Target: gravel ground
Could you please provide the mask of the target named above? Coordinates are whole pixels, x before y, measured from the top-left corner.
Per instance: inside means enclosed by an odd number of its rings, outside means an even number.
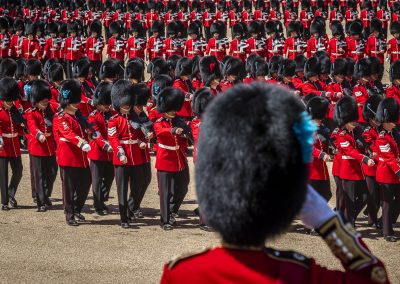
[[[143,210],[146,217],[133,225],[127,230],[120,228],[115,185],[112,189],[110,204],[113,212],[107,216],[98,216],[93,212],[91,196],[84,211],[87,221],[78,227],[70,227],[65,224],[61,203],[61,187],[59,178],[57,179],[53,196],[55,200],[52,210],[38,214],[30,196],[30,187],[28,163],[28,156],[24,155],[24,176],[17,194],[19,208],[6,212],[0,210],[0,283],[7,283],[105,283],[110,282],[155,283],[159,281],[164,263],[174,256],[185,252],[196,251],[204,247],[219,245],[219,237],[214,233],[201,231],[197,226],[198,222],[192,211],[196,206],[193,181],[190,185],[190,190],[181,209],[177,227],[172,231],[164,231],[159,227],[158,210],[159,206],[155,172],[153,170],[153,179],[143,201]],[[293,231],[266,244],[277,248],[297,250],[308,256],[316,258],[320,264],[333,268],[340,269],[341,265],[332,255],[320,237],[305,235],[295,230],[299,225],[294,223]],[[400,262],[400,243],[386,243],[379,234],[366,226],[366,218],[360,217],[357,228],[363,235],[370,249],[385,262],[393,283],[400,283],[400,273],[398,269]],[[399,232],[399,226],[395,229]]]

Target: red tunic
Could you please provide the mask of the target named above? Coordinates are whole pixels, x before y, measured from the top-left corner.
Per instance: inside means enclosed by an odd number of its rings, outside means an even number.
[[[83,46],[81,41],[79,37],[71,38],[73,37],[68,37],[65,41],[64,45],[64,49],[65,59],[68,60],[76,60],[82,56],[83,54]]]
[[[161,37],[157,37],[151,36],[148,41],[147,46],[147,51],[149,59],[150,60],[151,60],[156,57],[162,57],[163,53],[163,41]]]
[[[218,40],[214,38],[210,38],[208,42],[208,43],[205,54],[206,53],[208,55],[214,55],[219,61],[223,61],[222,60],[226,54],[227,45],[226,41],[220,40]]]
[[[197,117],[196,117],[190,122],[190,126],[192,134],[194,139],[193,152],[193,161],[195,164],[197,152],[197,143],[200,132],[200,129],[201,119]]]
[[[10,57],[12,54],[12,49],[10,46],[11,38],[10,34],[6,33],[7,34],[0,34],[0,58]]]
[[[400,104],[400,90],[398,86],[394,85],[390,86],[390,87],[386,89],[386,97],[392,97],[396,99],[399,104]]]
[[[376,180],[378,183],[393,184],[399,184],[400,182],[399,176],[400,172],[399,157],[400,159],[399,153],[398,146],[392,136],[392,134],[384,130],[379,133],[377,140],[376,141],[376,146],[378,150],[379,161],[376,172]]]
[[[115,58],[121,61],[122,63],[124,60],[125,54],[125,50],[126,42],[125,38],[121,37],[111,37],[108,41],[107,49],[107,53],[110,58]]]
[[[129,59],[134,58],[134,57],[143,59],[145,58],[146,40],[147,39],[141,38],[130,37],[127,41],[126,48],[126,54],[128,54]]]
[[[325,137],[319,134],[316,134],[312,155],[313,156],[313,160],[309,167],[310,167],[309,179],[312,180],[329,180],[329,174],[327,166],[323,159],[324,157],[328,152],[328,142]]]
[[[18,135],[23,135],[22,127],[11,119],[11,111],[0,108],[0,136],[3,141],[3,145],[2,150],[0,153],[0,157],[17,157],[21,156],[20,147],[20,141]]]
[[[386,44],[386,40],[381,39],[372,35],[368,37],[368,38],[365,50],[366,55],[376,57],[378,58],[381,64],[385,63],[384,62],[384,55],[386,51],[387,47]]]
[[[91,150],[88,153],[88,157],[90,160],[103,161],[112,161],[113,153],[107,152],[107,147],[112,147],[107,140],[107,123],[103,113],[95,109],[88,117],[88,122],[92,124],[93,129],[96,131],[96,136],[97,138],[90,141]]]
[[[394,38],[393,38],[388,41],[387,57],[388,55],[390,63],[391,64],[395,61],[400,59],[400,41]]]
[[[354,61],[358,61],[360,59],[364,58],[365,54],[365,41],[361,39],[356,40],[354,37],[348,37],[347,39],[346,37],[347,47],[347,56],[353,58]]]
[[[363,163],[362,165],[362,169],[365,176],[371,176],[375,177],[378,163],[378,156],[379,150],[377,146],[376,145],[376,140],[378,136],[378,131],[374,128],[370,126],[369,126],[364,129],[364,130],[362,135],[365,141],[365,142],[369,144],[369,150],[374,153],[376,154],[376,156],[372,158],[375,162],[375,166],[371,167]]]
[[[166,59],[167,59],[172,55],[176,55],[183,56],[183,48],[181,43],[179,40],[179,39],[168,38],[163,41],[163,54],[164,54]]]
[[[265,38],[258,38],[250,37],[247,41],[247,45],[248,45],[247,49],[247,53],[250,54],[254,53],[265,59],[269,58],[268,57],[268,51],[267,42]]]
[[[39,42],[35,39],[31,40],[27,38],[26,38],[22,41],[21,48],[21,54],[23,58],[29,59],[33,58],[38,59],[39,57],[39,48],[40,50]]]
[[[247,49],[248,45],[245,40],[243,40],[233,39],[231,43],[230,42],[230,47],[228,52],[229,53],[227,54],[240,59],[243,61],[247,60],[246,59],[246,54],[248,53]]]
[[[192,58],[197,55],[202,56],[204,55],[204,51],[207,45],[205,41],[197,39],[196,40],[190,39],[188,39],[185,43],[184,51],[184,55],[189,58]]]
[[[357,84],[354,88],[353,90],[354,96],[357,102],[358,106],[359,123],[360,122],[365,122],[365,121],[362,115],[362,109],[369,96],[368,93],[368,92],[365,86],[360,84]]]
[[[306,53],[307,58],[309,58],[313,56],[317,51],[328,51],[328,43],[325,38],[321,37],[320,38],[316,38],[313,36],[308,40],[307,44]]]
[[[327,50],[331,60],[331,62],[333,62],[338,58],[342,58],[346,57],[347,51],[347,44],[345,41],[339,40],[336,38],[334,37],[329,40],[328,48]]]
[[[193,115],[192,109],[191,106],[191,101],[190,96],[193,95],[189,93],[189,88],[188,84],[180,79],[176,79],[173,83],[172,87],[182,90],[185,94],[185,99],[181,109],[176,114],[182,117],[192,117]]]
[[[283,53],[289,59],[293,60],[299,55],[303,55],[306,50],[306,46],[305,42],[303,42],[298,38],[288,37],[285,41]]]
[[[93,37],[89,37],[86,42],[85,50],[87,55],[91,61],[101,61],[102,59],[102,52],[104,48],[104,41],[103,37],[99,37],[95,38]]]
[[[54,38],[51,38],[51,37],[47,39],[45,44],[44,46],[44,50],[43,57],[48,58],[52,58],[59,59],[63,58],[63,56],[61,50],[62,43],[62,39],[58,37]]]

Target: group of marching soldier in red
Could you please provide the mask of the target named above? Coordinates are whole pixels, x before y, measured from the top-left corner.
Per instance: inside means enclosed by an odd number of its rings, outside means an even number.
[[[113,13],[147,13],[145,17],[127,22],[117,16],[114,20],[71,18],[66,23],[54,17],[43,20],[40,15],[34,17],[24,9],[1,11],[0,33],[0,181],[2,210],[17,207],[16,192],[22,176],[21,147],[28,150],[32,192],[39,212],[46,211],[51,205],[53,186],[59,168],[62,184],[64,209],[67,223],[74,226],[85,220],[82,210],[92,186],[95,210],[100,216],[108,213],[107,203],[112,183],[116,180],[121,226],[127,229],[134,218],[144,218],[140,205],[151,180],[151,162],[150,153],[154,152],[160,201],[161,225],[166,230],[172,229],[189,185],[188,147],[193,146],[193,156],[195,161],[201,116],[210,101],[235,85],[254,81],[281,85],[303,99],[306,109],[318,126],[310,169],[310,183],[328,202],[331,197],[327,161],[333,161],[332,172],[336,185],[336,209],[344,214],[354,227],[359,212],[367,205],[368,224],[382,230],[387,241],[397,241],[393,228],[400,212],[400,166],[397,145],[400,141],[397,131],[400,94],[400,23],[397,19],[400,3],[337,1],[302,1],[299,13],[297,2],[283,1],[206,2],[179,3],[180,11],[174,6],[157,2],[120,4],[115,2]],[[381,83],[386,59],[389,63],[390,86]],[[227,38],[227,28],[232,28],[232,40]],[[201,228],[209,229],[200,217]],[[107,44],[103,38],[103,26],[106,30]],[[181,20],[179,12],[190,15]],[[328,38],[326,30],[331,29],[332,38]],[[95,6],[94,10],[99,12],[103,5]],[[241,19],[232,20],[231,12]],[[382,207],[382,219],[376,216]],[[145,72],[149,73],[149,80],[145,82]],[[387,41],[388,30],[393,37]],[[104,47],[108,58],[102,57]],[[76,15],[82,15],[82,5]]]

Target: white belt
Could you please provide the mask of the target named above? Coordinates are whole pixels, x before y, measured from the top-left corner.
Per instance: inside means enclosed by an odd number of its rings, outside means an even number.
[[[188,51],[189,54],[197,54],[199,52],[197,51]]]
[[[14,138],[18,136],[18,133],[6,134],[8,133],[2,133],[2,136],[8,138]]]
[[[66,142],[71,142],[65,138],[61,138],[58,140]]]
[[[336,56],[341,56],[345,54],[340,53],[331,53],[331,55]]]
[[[379,158],[378,160],[384,162],[384,159],[383,158]]]
[[[342,158],[344,160],[354,160],[354,158],[352,157],[343,155]]]
[[[390,53],[392,54],[400,54],[400,51],[394,51],[392,52]]]
[[[158,147],[169,150],[177,150],[179,149],[179,145],[175,146],[170,146],[162,144],[158,144]]]
[[[119,141],[121,144],[128,145],[138,144],[138,140],[134,140],[131,139],[127,140],[121,140]]]

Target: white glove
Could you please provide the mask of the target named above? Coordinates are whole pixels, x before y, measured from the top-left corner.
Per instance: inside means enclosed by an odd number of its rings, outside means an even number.
[[[88,152],[92,149],[91,148],[89,144],[84,144],[82,147],[82,151],[87,152]]]
[[[324,224],[324,223],[337,214],[331,209],[326,200],[321,197],[310,185],[308,185],[306,199],[300,212],[298,217],[299,217],[305,226],[312,229],[317,228]]]

